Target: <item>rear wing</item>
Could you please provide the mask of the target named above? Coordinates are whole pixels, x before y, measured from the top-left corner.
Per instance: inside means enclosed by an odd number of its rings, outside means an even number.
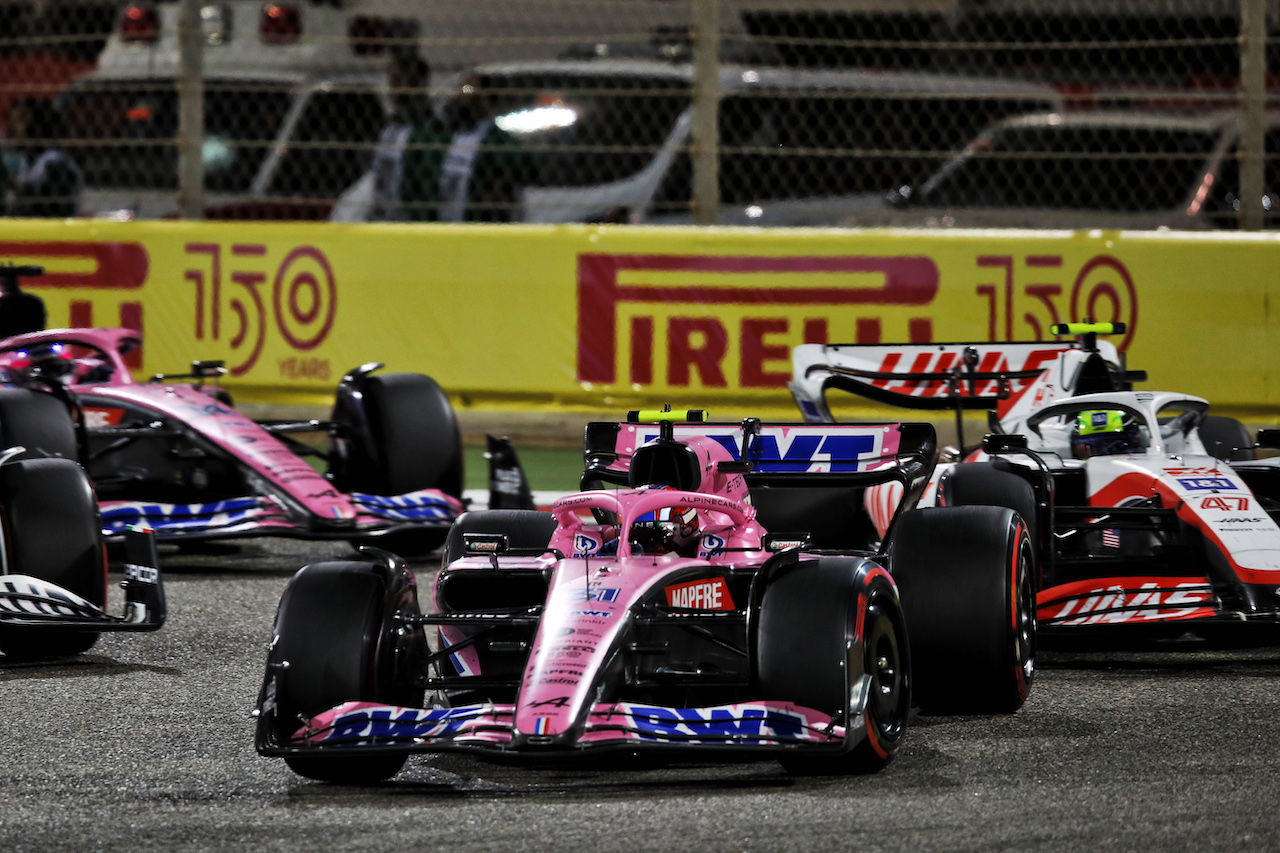
[[[912,481],[923,467],[931,469],[937,442],[934,427],[927,423],[895,423],[826,424],[766,423],[752,417],[737,423],[706,421],[702,412],[632,412],[627,422],[594,422],[587,425],[584,436],[584,489],[603,483],[627,485],[631,456],[637,448],[658,440],[666,427],[675,441],[700,436],[714,440],[728,452],[734,462],[720,462],[721,470],[742,473],[748,485],[867,485],[892,479]]]
[[[1122,335],[1127,331],[1124,323],[1083,322],[1052,325],[1053,334],[1080,336],[1072,341],[1004,342],[965,342],[917,344],[804,344],[793,349],[793,376],[789,387],[807,422],[833,422],[825,394],[832,387],[878,402],[914,409],[944,410],[988,409],[1004,417],[1019,399],[1056,364],[1061,368],[1053,379],[1055,396],[1131,389],[1131,381],[1145,381],[1145,372],[1125,370],[1124,358],[1112,343],[1098,340],[1098,335]]]
[[[838,345],[804,344],[793,349],[793,377],[788,387],[808,422],[830,422],[832,418],[825,398],[827,390],[834,388],[879,402],[902,407],[925,410],[992,409],[1024,389],[1064,352],[1079,348],[1075,342],[1006,343],[872,344]],[[1103,343],[1114,355],[1114,346]]]

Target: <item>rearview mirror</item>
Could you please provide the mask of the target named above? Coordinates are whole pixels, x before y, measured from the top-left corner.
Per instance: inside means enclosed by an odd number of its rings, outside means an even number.
[[[986,434],[982,442],[982,449],[989,454],[993,454],[1015,450],[1025,450],[1028,445],[1026,435]]]
[[[1256,437],[1256,445],[1261,448],[1274,449],[1280,449],[1280,429],[1272,428],[1258,429]]]

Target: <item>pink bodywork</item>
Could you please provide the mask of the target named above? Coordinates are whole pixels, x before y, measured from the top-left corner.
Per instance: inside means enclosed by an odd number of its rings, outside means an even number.
[[[670,709],[632,702],[598,703],[592,693],[596,673],[607,663],[636,603],[685,568],[762,562],[769,554],[760,549],[762,535],[752,505],[718,495],[661,488],[582,492],[561,498],[551,508],[558,524],[548,546],[566,555],[562,561],[553,556],[503,558],[503,569],[552,570],[549,591],[515,705],[489,704],[446,709],[416,709],[351,701],[314,717],[293,736],[296,743],[314,744],[388,735],[445,741],[458,745],[505,746],[519,737],[549,738],[571,731],[581,718],[588,722],[575,742],[584,746],[623,742],[650,742],[668,735],[687,743],[723,743],[730,739],[756,745],[842,742],[846,732],[826,714],[788,702],[761,700],[704,708]],[[632,553],[629,531],[639,521],[672,506],[696,511],[700,532],[697,556]],[[453,563],[450,568],[483,571],[493,566],[487,557],[467,556]],[[478,673],[478,659],[470,648],[452,656],[461,671]],[[458,628],[441,629],[444,644],[463,639]],[[599,523],[591,510],[603,511],[614,523]],[[616,553],[597,557],[609,542],[616,542]],[[747,549],[725,553],[719,548]]]
[[[123,356],[142,345],[139,331],[113,327],[107,329],[55,329],[8,338],[0,355],[0,370],[17,370],[24,367],[24,355],[29,349],[46,345],[62,345],[66,351],[64,357],[75,365],[68,386],[84,399],[86,418],[93,427],[93,419],[110,411],[110,402],[146,407],[182,423],[258,474],[274,488],[270,489],[318,518],[339,520],[354,519],[356,528],[386,525],[386,519],[364,511],[346,495],[339,492],[319,473],[258,424],[208,393],[214,386],[199,387],[189,384],[135,383]],[[244,522],[244,529],[296,527],[279,497],[266,496]],[[460,500],[435,490],[425,490],[401,496],[408,500],[420,495],[448,503],[455,516],[464,510]],[[104,512],[127,502],[106,501],[101,505]],[[105,373],[105,380],[93,381]]]
[[[550,507],[556,523],[545,553],[538,556],[469,552],[442,569],[428,606],[439,613],[440,585],[454,571],[548,574],[548,589],[514,703],[422,709],[349,701],[314,717],[292,735],[294,745],[372,741],[435,744],[440,748],[486,747],[517,750],[527,746],[573,745],[579,747],[651,743],[785,746],[844,743],[848,730],[825,713],[784,701],[757,699],[716,706],[667,708],[626,701],[602,703],[594,691],[641,602],[660,600],[669,611],[741,611],[748,603],[731,601],[727,581],[732,570],[761,566],[770,556],[737,456],[743,438],[740,426],[675,424],[673,439],[693,450],[701,473],[696,490],[679,490],[660,485],[580,492],[562,497]],[[755,434],[762,446],[757,470],[813,473],[869,471],[897,463],[901,435],[897,425],[829,425],[764,426]],[[480,654],[465,642],[471,633],[457,624],[439,628],[439,647],[447,652],[459,675],[483,677]],[[628,472],[633,452],[659,436],[657,425],[621,424],[610,469]],[[659,523],[689,534],[673,540],[653,538]],[[866,721],[860,713],[852,725],[858,731]]]
[[[603,665],[634,604],[680,569],[764,561],[768,554],[760,550],[764,530],[755,523],[753,506],[715,495],[666,489],[640,489],[617,491],[592,491],[564,496],[551,506],[558,525],[548,545],[566,556],[562,561],[549,554],[536,558],[509,558],[502,561],[505,569],[553,570],[540,624],[521,687],[522,710],[515,720],[520,731],[554,734],[568,730],[587,697],[591,679],[582,677]],[[640,518],[671,507],[693,508],[698,517],[698,556],[684,557],[677,553],[633,555],[629,535],[624,535]],[[456,667],[464,674],[479,674],[479,658],[471,647],[452,655]],[[463,557],[450,567],[483,571],[491,567],[488,557]],[[443,645],[459,643],[465,635],[458,628],[441,628]],[[617,522],[601,524],[596,521],[592,509],[608,512]],[[749,552],[709,552],[723,548],[742,548]],[[601,556],[612,543],[617,552]]]

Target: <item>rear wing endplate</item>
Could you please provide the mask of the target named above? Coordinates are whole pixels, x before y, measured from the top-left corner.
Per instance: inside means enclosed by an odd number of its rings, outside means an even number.
[[[29,627],[90,629],[94,631],[154,631],[163,626],[167,617],[167,607],[154,536],[152,530],[130,529],[125,534],[125,561],[123,585],[126,597],[122,615],[114,616],[89,602],[51,583],[23,575],[0,575],[0,624]]]

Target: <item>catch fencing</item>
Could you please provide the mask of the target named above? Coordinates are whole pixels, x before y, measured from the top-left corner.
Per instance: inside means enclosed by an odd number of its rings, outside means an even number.
[[[1280,126],[1269,121],[1270,81],[1279,69],[1274,12],[1265,0],[1074,0],[918,0],[471,0],[465,3],[156,0],[123,5],[85,0],[0,1],[0,106],[7,175],[23,174],[43,148],[60,145],[78,163],[86,186],[73,201],[77,213],[142,218],[366,219],[372,215],[369,172],[390,104],[386,75],[392,57],[409,53],[428,60],[433,74],[412,92],[443,120],[458,116],[456,94],[469,73],[520,153],[505,166],[512,193],[467,201],[463,219],[535,222],[864,226],[870,225],[1192,229],[1274,228],[1280,204]],[[56,104],[55,121],[19,132],[8,120],[10,104],[29,98]],[[437,219],[439,200],[410,200],[398,216]],[[443,158],[448,137],[412,143]]]

